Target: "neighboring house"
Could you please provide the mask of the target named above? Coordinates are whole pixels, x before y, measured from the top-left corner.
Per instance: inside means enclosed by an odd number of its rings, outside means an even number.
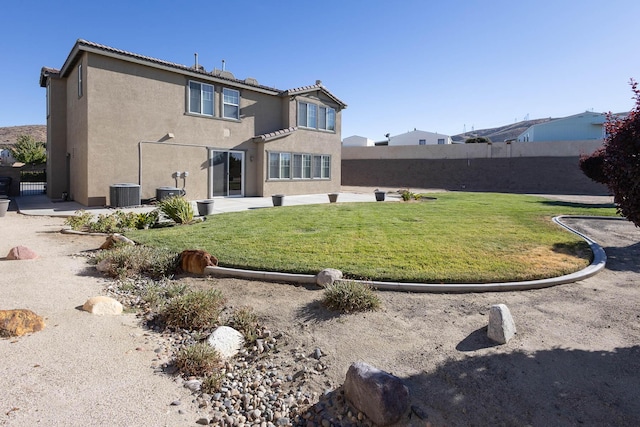
[[[606,121],[606,114],[586,111],[586,112],[533,125],[526,130],[517,137],[517,142],[569,141],[576,140],[604,139],[604,124]]]
[[[374,146],[374,141],[371,139],[364,137],[355,135],[343,139],[342,144],[344,146],[355,146],[359,147]]]
[[[339,191],[341,180],[341,111],[347,106],[318,81],[313,85],[286,90],[260,85],[253,77],[241,80],[224,70],[207,71],[197,64],[191,67],[140,55],[79,39],[60,69],[42,68],[39,84],[47,89],[47,190],[49,198],[60,198],[64,192],[72,199],[86,206],[108,205],[111,188],[124,182],[139,185],[142,200],[155,197],[160,187],[184,187],[190,200],[223,196],[235,197],[334,192]]]
[[[406,133],[389,137],[388,146],[422,145],[438,145],[451,144],[452,141],[450,136],[437,133],[428,132],[415,129],[414,130]]]
[[[5,164],[12,164],[16,161],[15,160],[10,149],[4,148],[6,149],[0,149],[0,163]]]

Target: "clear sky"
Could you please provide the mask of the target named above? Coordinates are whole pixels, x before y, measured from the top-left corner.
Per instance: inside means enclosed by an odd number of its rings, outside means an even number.
[[[221,60],[237,78],[254,77],[262,84],[283,90],[313,84],[318,80],[349,106],[343,113],[342,138],[357,134],[381,141],[386,133],[393,135],[416,129],[452,135],[472,130],[500,126],[527,118],[562,117],[586,111],[628,111],[634,105],[628,79],[640,79],[639,0],[531,0],[527,1],[447,0],[337,0],[175,1],[157,0],[63,1],[5,0],[0,6],[0,126],[45,124],[45,91],[38,83],[41,66],[60,68],[78,38],[177,63],[193,65],[195,51],[205,69],[221,68]]]

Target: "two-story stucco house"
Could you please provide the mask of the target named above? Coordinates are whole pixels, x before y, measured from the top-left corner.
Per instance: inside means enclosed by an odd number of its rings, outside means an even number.
[[[216,69],[207,71],[197,64],[191,67],[136,54],[83,40],[78,40],[60,69],[42,68],[39,84],[47,91],[47,190],[49,198],[60,198],[64,192],[72,199],[86,206],[110,205],[110,189],[123,182],[138,185],[142,200],[153,198],[161,187],[183,187],[190,200],[221,196],[232,197],[333,192],[339,191],[341,178],[341,111],[347,106],[318,81],[312,85],[285,91],[262,85],[252,78],[237,79],[230,72]]]

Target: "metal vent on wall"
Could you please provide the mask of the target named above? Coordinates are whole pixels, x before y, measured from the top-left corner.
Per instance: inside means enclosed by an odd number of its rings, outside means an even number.
[[[136,184],[122,183],[120,184],[115,184],[110,186],[110,206],[115,207],[132,207],[141,205],[140,185]]]

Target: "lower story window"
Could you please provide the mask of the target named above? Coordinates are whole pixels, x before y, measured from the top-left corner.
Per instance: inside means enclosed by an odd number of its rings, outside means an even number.
[[[268,175],[269,179],[329,179],[331,167],[331,155],[316,155],[301,153],[269,152]]]

